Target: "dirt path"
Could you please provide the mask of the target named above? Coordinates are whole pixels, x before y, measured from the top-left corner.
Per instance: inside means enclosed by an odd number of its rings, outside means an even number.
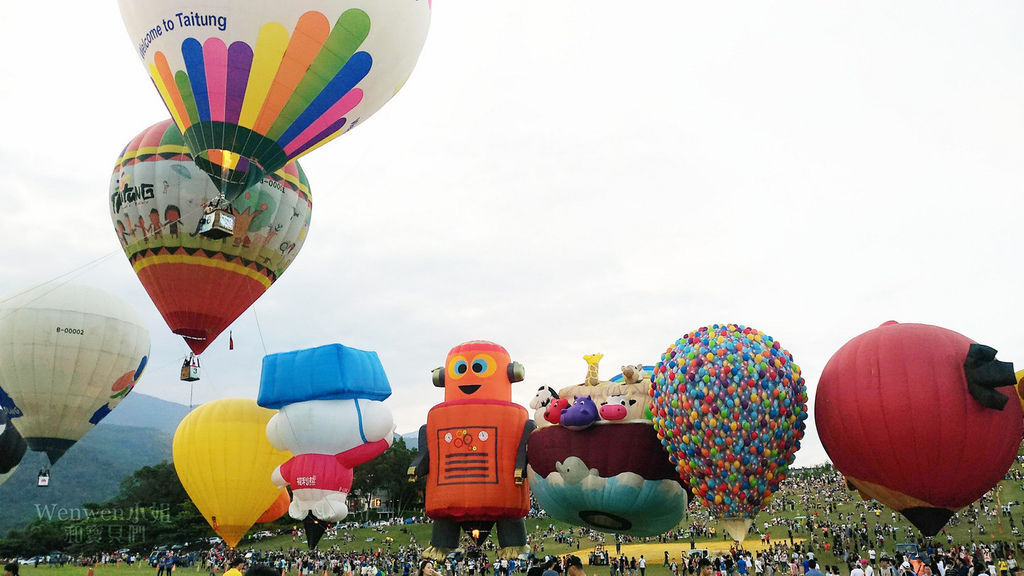
[[[690,545],[688,541],[671,542],[661,543],[656,542],[625,544],[621,545],[621,554],[630,558],[644,556],[648,565],[663,565],[665,550],[669,553],[670,559],[678,560],[690,551]],[[727,541],[716,541],[712,542],[698,542],[695,546],[697,550],[706,549],[713,555],[717,553],[729,550],[732,543]],[[744,549],[750,552],[762,551],[768,547],[758,539],[747,539],[743,545]],[[575,554],[583,559],[585,566],[590,553],[595,549],[591,548],[578,550]],[[610,554],[615,554],[615,545],[605,546]],[[599,569],[608,567],[600,566],[588,567],[588,572],[595,572],[590,568]],[[794,542],[802,542],[804,539],[795,539]]]

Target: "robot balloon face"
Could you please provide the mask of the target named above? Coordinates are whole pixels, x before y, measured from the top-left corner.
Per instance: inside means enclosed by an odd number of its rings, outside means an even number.
[[[477,400],[490,400],[511,401],[511,383],[522,379],[524,372],[522,365],[512,362],[508,352],[502,346],[486,341],[470,341],[455,347],[449,352],[443,369],[434,372],[434,383],[436,387],[439,381],[445,389],[445,401],[472,399]]]

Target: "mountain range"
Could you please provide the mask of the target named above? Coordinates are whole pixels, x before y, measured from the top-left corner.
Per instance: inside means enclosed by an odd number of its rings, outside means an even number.
[[[91,431],[70,449],[50,470],[50,485],[44,488],[36,487],[39,471],[47,465],[46,457],[41,453],[27,452],[21,463],[8,480],[0,486],[0,539],[11,529],[20,529],[38,518],[55,519],[73,516],[86,503],[103,503],[116,496],[124,479],[141,467],[171,460],[173,436],[178,425],[189,412],[189,407],[135,392],[129,395]],[[410,448],[417,447],[418,431],[401,435]]]
[[[178,424],[188,413],[188,407],[135,392],[128,396],[107,417],[70,449],[50,470],[50,485],[44,488],[36,487],[38,473],[48,463],[42,453],[27,452],[12,476],[0,487],[0,536],[12,529],[21,528],[39,518],[58,518],[62,515],[70,516],[85,503],[102,503],[117,495],[122,481],[140,467],[170,460],[173,435]]]

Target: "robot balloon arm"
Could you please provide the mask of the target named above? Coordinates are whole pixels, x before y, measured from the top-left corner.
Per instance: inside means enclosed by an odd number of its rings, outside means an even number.
[[[525,472],[527,461],[527,442],[530,435],[537,427],[533,420],[527,419],[517,452],[514,475],[515,484],[519,485],[523,484],[525,477]]]
[[[418,453],[416,457],[410,465],[407,472],[410,482],[414,482],[418,477],[422,477],[427,475],[429,471],[429,458],[427,442],[427,428],[424,424],[419,430],[418,443]]]

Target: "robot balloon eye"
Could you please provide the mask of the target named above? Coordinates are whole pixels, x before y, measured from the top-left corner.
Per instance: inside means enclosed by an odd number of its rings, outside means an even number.
[[[454,367],[455,373],[461,375],[466,373],[468,369],[468,365],[466,361],[460,360],[455,363]]]
[[[472,366],[474,373],[479,374],[483,373],[487,371],[488,365],[486,361],[482,359],[475,359]]]

